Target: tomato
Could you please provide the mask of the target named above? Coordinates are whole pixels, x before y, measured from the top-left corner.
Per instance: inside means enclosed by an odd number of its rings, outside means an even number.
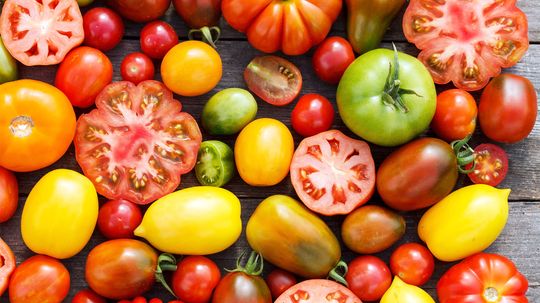
[[[301,135],[305,137],[312,136],[327,130],[331,127],[334,120],[334,108],[328,99],[320,95],[311,93],[313,94],[307,94],[301,97],[291,113],[291,123],[294,130]]]
[[[427,292],[420,288],[416,286],[408,284],[404,282],[396,275],[389,289],[385,293],[381,299],[379,303],[436,303],[433,299]]]
[[[152,61],[149,57],[142,53],[138,52],[134,52],[129,54],[122,60],[120,69],[121,71],[121,75],[123,80],[133,82],[134,84],[138,84],[143,81],[148,80],[152,80],[154,77],[154,65]]]
[[[366,205],[355,210],[347,216],[343,222],[341,229],[341,233],[344,244],[351,250],[360,254],[372,254],[380,252],[388,248],[404,236],[406,231],[406,223],[404,218],[400,215],[392,211],[376,205]]]
[[[100,232],[108,239],[129,238],[133,238],[134,236],[133,232],[137,226],[142,222],[142,213],[138,206],[135,204],[125,200],[110,200],[101,206],[99,210],[97,225]]]
[[[178,44],[168,51],[163,60],[161,66],[161,74],[163,81],[167,87],[177,94],[184,96],[198,96],[206,93],[213,89],[219,82],[222,76],[222,62],[220,57],[216,50],[204,42],[198,41],[186,41]]]
[[[0,84],[7,82],[16,80],[18,78],[18,74],[17,61],[14,59],[6,48],[3,41],[0,36]]]
[[[201,140],[201,134],[195,119],[187,113],[181,112],[182,104],[173,98],[172,94],[162,83],[155,81],[143,81],[137,86],[129,82],[116,82],[106,87],[96,99],[96,109],[80,117],[77,123],[77,129],[74,141],[76,158],[83,171],[92,181],[100,194],[110,199],[123,199],[139,204],[147,204],[173,191],[180,184],[180,175],[188,172],[195,166],[196,156]]]
[[[240,176],[246,183],[252,186],[272,186],[278,184],[287,176],[292,157],[294,150],[294,143],[292,135],[287,127],[281,122],[277,120],[269,118],[261,118],[253,121],[243,128],[236,140],[234,149],[235,163]]]
[[[297,280],[294,275],[282,269],[276,268],[269,273],[265,280],[269,288],[273,298],[275,299],[288,289],[297,284]]]
[[[158,20],[146,24],[142,29],[140,35],[140,45],[141,49],[145,54],[154,59],[162,59],[171,48],[178,44],[178,37],[173,27],[165,21]]]
[[[102,297],[100,296],[90,289],[85,289],[78,291],[73,298],[71,302],[72,303],[106,303],[106,300]]]
[[[116,299],[131,298],[142,294],[150,289],[154,283],[154,270],[156,269],[158,256],[152,247],[140,241],[131,239],[117,239],[104,242],[94,247],[89,253],[86,260],[85,271],[85,278],[90,288],[98,294],[107,298]]]
[[[441,303],[465,302],[476,303],[492,302],[497,303],[511,302],[516,303],[525,303],[529,302],[526,295],[528,288],[528,282],[526,277],[520,273],[513,262],[507,258],[498,254],[479,253],[464,260],[450,268],[441,278],[437,284],[437,293]]]
[[[252,46],[261,51],[271,53],[281,50],[288,55],[298,55],[306,53],[311,47],[323,41],[341,10],[342,4],[341,0],[311,1],[289,1],[243,0],[222,0],[223,15],[228,24],[238,31],[246,33],[248,40]]]
[[[178,265],[177,270],[173,273],[172,280],[172,288],[177,297],[181,300],[187,303],[204,303],[209,302],[214,289],[217,285],[221,278],[221,272],[217,265],[211,260],[203,256],[186,256]]]
[[[431,127],[438,137],[448,142],[462,139],[473,133],[476,127],[477,107],[476,103],[472,95],[465,91],[460,89],[452,89],[441,92],[437,97],[437,105],[434,117],[431,123]]]
[[[434,256],[440,260],[448,262],[459,260],[482,251],[491,245],[503,230],[508,218],[508,197],[510,193],[509,189],[499,189],[486,185],[478,184],[464,187],[453,192],[428,210],[422,217],[418,225],[418,232],[420,239],[424,241]]]
[[[332,84],[338,84],[343,74],[349,65],[354,61],[355,57],[351,44],[344,38],[337,36],[333,36],[325,39],[317,48],[313,55],[312,64],[316,75],[325,82]]]
[[[239,88],[227,88],[213,95],[204,106],[201,117],[203,127],[210,135],[232,135],[237,133],[256,117],[258,108],[255,98],[246,90]]]
[[[124,25],[120,16],[110,9],[102,7],[95,7],[86,12],[83,17],[84,39],[84,44],[102,51],[107,51],[113,49],[121,41],[124,34]]]
[[[366,142],[349,138],[338,130],[331,130],[303,139],[294,154],[290,169],[291,182],[298,196],[305,205],[312,210],[324,215],[347,214],[368,201],[374,191],[375,185],[375,166],[369,146]]]
[[[8,170],[0,166],[0,223],[6,222],[8,220],[12,217],[17,209],[18,203],[18,183],[16,178],[14,174]]]
[[[302,85],[302,76],[300,70],[291,62],[278,56],[259,56],[250,61],[244,72],[244,79],[249,89],[262,99],[270,104],[280,106],[288,104],[292,102],[300,92]]]
[[[416,243],[407,243],[398,247],[392,254],[390,258],[390,266],[392,273],[400,278],[406,283],[417,286],[420,286],[426,283],[432,275],[434,271],[434,259],[430,251],[423,245]]]
[[[42,255],[34,255],[23,262],[18,266],[12,274],[9,285],[9,301],[12,303],[39,303],[43,302],[52,303],[61,303],[65,299],[69,292],[70,286],[70,276],[69,272],[61,262],[53,258]]]
[[[537,114],[537,95],[534,87],[528,79],[518,75],[508,74],[503,74],[493,79],[487,86],[482,93],[479,105],[479,120],[482,131],[489,138],[498,142],[513,143],[520,141],[527,137],[531,132],[535,125]]]
[[[94,105],[96,97],[102,90],[107,85],[112,81],[113,66],[111,62],[105,54],[94,48],[83,46],[75,49],[69,53],[59,67],[56,74],[55,81],[55,86],[64,92],[74,106],[84,108]]]
[[[63,93],[51,85],[39,81],[26,79],[4,83],[0,87],[0,143],[0,166],[13,171],[23,172],[32,171],[43,168],[57,161],[66,151],[71,143],[75,130],[75,123],[76,119],[74,111],[69,101]]]
[[[487,143],[478,145],[474,150],[474,157],[475,167],[473,171],[468,174],[469,177],[473,183],[480,184],[488,184],[486,185],[496,186],[504,180],[508,171],[508,157],[505,151],[497,145]]]
[[[233,244],[239,238],[242,228],[240,201],[234,194],[227,190],[221,188],[208,186],[196,186],[177,191],[167,195],[158,200],[149,207],[145,213],[142,222],[135,231],[135,235],[146,239],[155,247],[161,251],[177,254],[202,255],[217,253],[224,250]]]
[[[14,270],[16,266],[15,257],[10,247],[3,241],[0,236],[0,297],[4,293],[8,286],[9,281],[10,277]]]
[[[52,65],[60,63],[71,49],[82,43],[84,36],[83,19],[76,0],[52,1],[46,6],[41,0],[6,0],[3,5],[0,20],[0,34],[6,47],[14,58],[26,66],[43,65]]]
[[[200,184],[203,185],[215,186],[220,187],[226,184],[233,176],[235,172],[234,158],[232,149],[225,143],[216,140],[202,141],[202,143],[198,153],[197,162],[195,166],[195,171],[196,177]]]
[[[165,14],[170,5],[170,0],[107,0],[107,4],[114,8],[121,16],[131,21],[138,22],[146,22],[151,21],[157,19]]]
[[[312,279],[301,282],[288,289],[274,302],[277,303],[296,303],[301,301],[303,303],[318,303],[326,301],[330,302],[349,303],[361,303],[360,299],[350,290],[344,286],[331,280],[317,279]]]
[[[221,17],[221,0],[172,0],[175,9],[178,14],[187,25],[190,28],[198,29],[207,26],[213,26],[217,25]]]
[[[94,0],[77,0],[77,2],[80,8],[81,7],[82,7],[90,5]]]
[[[349,289],[362,300],[367,301],[374,301],[379,300],[390,286],[392,281],[392,275],[387,265],[380,259],[374,256],[370,256],[366,255],[357,257],[349,263],[347,273],[345,277],[347,281]]]
[[[99,204],[96,191],[90,180],[76,171],[64,169],[56,169],[47,173],[35,184],[27,198],[22,212],[21,225],[21,232],[23,240],[29,249],[39,254],[43,254],[60,259],[70,258],[80,252],[90,239],[97,221]]]

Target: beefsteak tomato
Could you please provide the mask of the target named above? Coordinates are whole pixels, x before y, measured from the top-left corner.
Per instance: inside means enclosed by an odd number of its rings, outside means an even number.
[[[10,277],[16,266],[15,257],[10,247],[4,242],[2,238],[0,238],[0,297],[4,293],[8,286],[9,281]]]
[[[311,279],[299,283],[290,288],[276,299],[275,303],[296,303],[300,302],[305,303],[335,302],[344,303],[362,303],[362,301],[350,290],[344,286],[334,281],[321,279]]]

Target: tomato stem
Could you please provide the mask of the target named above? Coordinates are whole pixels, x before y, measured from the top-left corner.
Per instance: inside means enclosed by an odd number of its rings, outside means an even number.
[[[347,274],[348,268],[346,261],[340,260],[330,272],[329,271],[328,277],[348,287],[348,284],[344,277]],[[343,272],[341,275],[339,272],[340,268],[341,270],[342,268]]]
[[[164,271],[177,271],[177,260],[172,254],[164,253],[158,257],[157,266],[155,272],[155,276],[156,280],[162,284],[164,288],[168,290],[176,299],[176,295],[167,283],[163,274]]]
[[[474,157],[474,151],[468,144],[468,142],[472,136],[472,134],[470,134],[462,140],[458,140],[451,142],[451,146],[455,154],[457,159],[458,169],[460,173],[467,174],[475,170],[476,163]],[[468,169],[465,167],[470,164],[472,163],[472,167]]]
[[[249,275],[258,276],[262,274],[264,267],[264,261],[262,257],[258,252],[254,251],[251,252],[249,257],[245,265],[241,265],[245,255],[245,250],[239,257],[236,262],[236,268],[233,270],[224,269],[229,272],[243,272]]]
[[[191,40],[198,40],[195,35],[199,35],[200,33],[200,40],[210,45],[214,48],[217,49],[217,48],[216,44],[220,37],[221,33],[220,27],[214,26],[211,27],[205,26],[199,29],[191,29],[188,33],[188,39]]]

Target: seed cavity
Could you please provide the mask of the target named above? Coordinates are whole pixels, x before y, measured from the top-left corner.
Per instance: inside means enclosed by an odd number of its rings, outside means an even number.
[[[443,62],[440,58],[441,54],[439,53],[435,53],[428,57],[427,62],[431,69],[432,69],[438,72],[443,72],[445,71],[447,67],[447,63]]]
[[[305,301],[309,299],[310,297],[309,293],[303,290],[297,290],[295,293],[290,296],[291,301],[295,303],[300,303],[300,301]]]

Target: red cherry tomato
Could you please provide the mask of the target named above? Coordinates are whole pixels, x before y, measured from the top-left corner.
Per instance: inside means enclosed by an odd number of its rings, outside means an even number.
[[[221,278],[221,274],[219,268],[213,261],[206,257],[202,256],[188,256],[179,263],[177,270],[173,273],[172,280],[172,287],[173,291],[179,299],[188,303],[204,303],[209,302],[214,289],[217,285]]]
[[[84,289],[79,291],[78,291],[73,298],[71,302],[72,303],[106,303],[106,300],[102,297],[97,294],[93,291],[89,289]]]
[[[390,267],[393,274],[397,276],[405,282],[413,285],[420,286],[424,284],[429,280],[433,273],[435,264],[433,256],[429,250],[424,246],[417,243],[407,243],[398,247],[392,254],[390,258]]]
[[[348,271],[345,277],[349,287],[349,289],[363,301],[374,301],[379,300],[390,286],[392,281],[392,276],[389,268],[382,260],[374,256],[364,255],[366,256],[360,256],[349,263]]]
[[[268,286],[274,299],[278,298],[282,293],[296,284],[297,284],[297,280],[295,276],[291,273],[282,269],[277,268],[271,271],[265,279]]]
[[[145,80],[150,80],[154,78],[154,65],[151,59],[146,55],[142,53],[138,52],[133,52],[135,53],[128,54],[123,60],[120,67],[122,79],[137,84]]]
[[[306,137],[314,135],[327,130],[330,128],[334,120],[335,111],[329,100],[322,96],[317,94],[306,94],[300,98],[292,112],[291,121],[293,129],[302,136]]]
[[[179,43],[178,37],[173,27],[165,21],[155,21],[145,25],[141,31],[140,40],[141,49],[145,54],[154,59],[162,59],[169,50]]]
[[[170,5],[170,0],[107,0],[107,4],[114,8],[117,12],[125,18],[132,21],[137,22],[148,22],[156,19],[164,15]]]
[[[347,67],[354,61],[355,57],[351,44],[344,38],[335,36],[327,38],[320,44],[314,53],[312,60],[313,67],[317,76],[324,81],[331,84],[337,84],[340,80]]]
[[[107,51],[112,49],[121,41],[124,34],[124,25],[120,16],[110,9],[102,7],[96,7],[86,12],[83,17],[84,39],[84,44],[98,49],[102,51]]]
[[[14,174],[10,171],[0,166],[0,224],[10,219],[14,214],[17,209],[18,203],[18,183],[16,178]]]
[[[508,170],[508,157],[505,151],[497,145],[487,143],[485,144],[481,144],[474,148],[474,154],[476,165],[474,171],[468,174],[469,177],[473,183],[480,184],[487,184],[493,186],[500,184],[506,177]]]
[[[138,206],[126,200],[111,200],[106,203],[100,208],[98,218],[97,225],[100,232],[108,239],[129,238],[134,238],[133,232],[136,227],[142,222],[142,213]]]
[[[451,89],[440,93],[437,97],[437,104],[436,111],[431,123],[432,128],[439,138],[448,141],[460,140],[473,133],[476,126],[477,108],[476,102],[471,94],[466,91],[459,89]]]

